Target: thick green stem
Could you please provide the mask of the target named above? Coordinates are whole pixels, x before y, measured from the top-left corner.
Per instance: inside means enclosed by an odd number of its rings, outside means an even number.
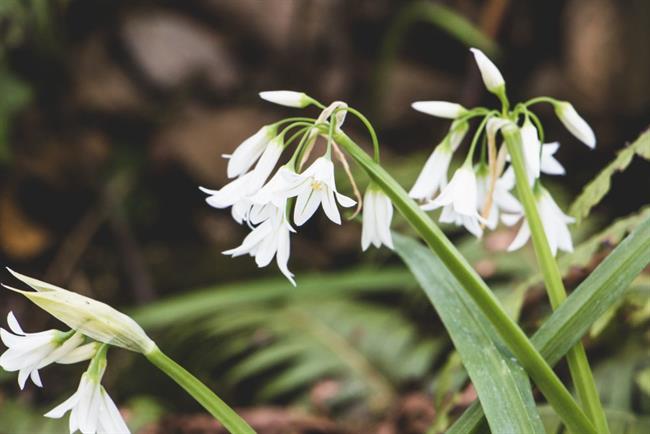
[[[530,229],[534,250],[544,278],[546,288],[552,308],[556,309],[566,298],[566,292],[558,266],[550,249],[537,207],[533,191],[530,186],[526,172],[522,146],[522,140],[519,128],[514,125],[504,127],[502,131],[515,173],[517,192],[523,205],[527,223]],[[567,353],[567,359],[574,385],[583,408],[594,424],[599,433],[608,434],[609,430],[605,414],[599,398],[595,382],[582,344],[580,342]]]
[[[517,324],[510,318],[494,295],[480,277],[472,268],[445,235],[408,195],[404,189],[380,166],[343,132],[337,132],[334,137],[336,143],[346,150],[391,199],[394,205],[429,246],[439,257],[478,305],[534,381],[565,424],[574,432],[585,434],[596,434],[596,430],[559,379]]]
[[[149,361],[171,378],[184,389],[211,414],[232,434],[255,434],[254,430],[233,410],[205,385],[185,369],[163,353],[157,346],[154,349],[145,355]]]

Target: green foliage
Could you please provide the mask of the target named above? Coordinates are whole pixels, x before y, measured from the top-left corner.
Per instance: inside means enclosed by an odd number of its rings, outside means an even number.
[[[601,201],[610,189],[612,176],[617,172],[624,171],[629,165],[635,155],[639,156],[650,161],[650,131],[646,131],[639,136],[636,141],[619,152],[616,158],[607,166],[588,184],[584,187],[583,191],[571,206],[569,213],[576,218],[578,223],[589,214],[590,210]]]
[[[204,358],[213,364],[236,359],[234,367],[224,373],[224,378],[233,387],[246,380],[257,379],[273,371],[271,379],[257,387],[259,399],[266,400],[289,394],[302,395],[316,380],[329,378],[340,381],[343,387],[332,399],[332,406],[344,399],[364,400],[374,410],[383,410],[392,402],[398,386],[406,381],[421,380],[428,375],[438,355],[446,346],[446,339],[430,339],[420,335],[416,324],[396,313],[394,309],[366,300],[362,296],[413,287],[413,281],[405,271],[387,268],[383,270],[362,270],[334,275],[303,276],[297,288],[290,287],[286,281],[277,279],[199,291],[149,306],[132,314],[145,327],[171,327],[183,329],[172,338],[182,342],[187,336],[201,337],[217,343],[215,351],[206,353]]]
[[[650,431],[650,418],[646,417],[641,417],[629,412],[610,409],[606,409],[606,413],[610,426],[611,432],[618,434],[644,434]],[[544,425],[547,434],[565,434],[566,432],[557,416],[549,406],[540,406],[539,411],[541,415]]]
[[[563,355],[579,341],[593,323],[611,307],[619,301],[632,281],[650,262],[650,216],[641,224],[589,275],[567,299],[547,320],[533,336],[532,341],[546,360],[553,364],[557,363]],[[473,433],[480,429],[482,422],[480,406],[476,403],[467,410],[448,432],[448,434]]]
[[[430,250],[414,240],[394,234],[395,250],[417,278],[446,327],[478,394],[492,432],[499,433],[543,433],[544,431],[537,413],[529,382],[525,373],[505,347],[503,343],[488,321],[474,304],[473,300],[464,292],[455,278],[444,265]]]

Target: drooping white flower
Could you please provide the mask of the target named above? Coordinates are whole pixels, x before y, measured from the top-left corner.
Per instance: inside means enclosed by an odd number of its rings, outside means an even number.
[[[7,288],[21,294],[72,329],[100,342],[121,347],[133,351],[146,354],[155,348],[155,344],[138,324],[131,318],[106,304],[82,295],[18,273],[7,268],[12,275],[36,291],[25,291],[2,285]]]
[[[363,203],[362,236],[361,240],[362,250],[366,251],[371,244],[378,248],[383,244],[392,249],[393,245],[390,229],[393,213],[393,207],[390,198],[379,188],[372,183],[365,192]]]
[[[33,383],[39,387],[43,386],[38,370],[43,368],[53,363],[69,364],[91,359],[97,346],[90,347],[83,344],[85,338],[79,333],[58,331],[53,329],[37,333],[25,333],[20,326],[12,311],[8,313],[7,320],[11,332],[0,327],[0,337],[2,341],[8,348],[0,357],[0,367],[9,372],[19,371],[18,380],[19,387],[23,389],[28,378],[32,379]]]
[[[534,181],[540,176],[540,168],[541,164],[540,159],[541,145],[536,128],[527,118],[526,120],[521,128],[521,134],[523,149],[523,153],[525,165],[526,173],[528,177],[529,184],[533,185]]]
[[[418,101],[411,104],[412,108],[420,112],[442,118],[455,119],[468,112],[461,104],[444,101]]]
[[[493,93],[498,94],[504,91],[505,87],[505,82],[502,75],[497,67],[482,51],[476,48],[471,48],[470,50],[474,56],[482,77],[483,82],[488,90]]]
[[[554,156],[560,146],[558,142],[554,142],[548,143],[542,145],[541,155],[540,172],[551,175],[563,175],[566,173],[564,168]]]
[[[478,237],[482,236],[482,230],[480,226],[484,221],[477,211],[478,201],[477,186],[476,177],[470,162],[467,162],[456,171],[448,185],[442,191],[438,197],[431,202],[422,206],[422,210],[432,210],[440,207],[444,207],[439,220],[444,223],[454,223],[458,225],[462,225],[471,233]]]
[[[234,178],[245,174],[255,164],[267,147],[269,143],[276,135],[277,131],[277,127],[268,125],[263,127],[254,134],[245,140],[236,148],[232,154],[225,157],[229,158],[227,169],[227,174],[228,178]]]
[[[207,189],[203,187],[199,187],[200,190],[209,195],[205,200],[210,206],[221,209],[233,206],[233,216],[235,220],[241,223],[243,217],[251,204],[248,197],[258,191],[263,185],[275,167],[281,155],[284,148],[283,139],[277,136],[268,143],[254,169],[235,179],[218,190]]]
[[[82,375],[77,391],[65,401],[47,413],[45,417],[59,419],[70,410],[69,423],[70,434],[79,430],[83,434],[129,434],[130,432],[117,407],[104,388],[100,383],[102,372],[97,376],[90,375],[88,371]]]
[[[223,254],[230,255],[235,257],[247,254],[255,258],[256,263],[260,268],[268,265],[275,255],[278,268],[295,287],[294,275],[288,270],[288,261],[290,254],[290,232],[295,232],[287,220],[284,206],[280,208],[270,204],[261,210],[261,215],[257,218],[251,220],[262,220],[260,224],[253,229],[249,235],[245,238],[240,246],[223,252]]]
[[[287,191],[290,190],[293,185],[302,181],[301,176],[294,171],[289,165],[283,165],[265,185],[249,198],[254,204],[265,205],[270,203],[281,209],[286,204],[287,196]]]
[[[302,92],[281,90],[277,91],[264,91],[259,93],[260,97],[265,100],[280,105],[298,108],[303,108],[311,104],[314,101],[309,96]]]
[[[444,188],[447,184],[447,176],[448,168],[454,152],[459,146],[468,130],[468,125],[466,121],[460,122],[453,122],[447,135],[439,145],[434,150],[425,163],[413,186],[409,192],[409,196],[417,200],[424,200],[431,199],[440,188]]]
[[[317,159],[302,173],[290,180],[282,191],[276,193],[286,198],[297,197],[294,209],[294,222],[298,227],[305,223],[316,212],[320,204],[328,218],[335,223],[340,224],[341,220],[339,211],[336,202],[344,207],[350,207],[355,205],[356,201],[338,192],[336,188],[334,174],[334,165],[328,157],[323,156]]]
[[[556,102],[554,105],[554,109],[557,116],[563,124],[569,131],[573,135],[589,147],[594,148],[596,144],[595,134],[587,122],[578,114],[573,105],[568,102]]]
[[[496,180],[491,200],[488,196],[490,185],[490,180],[488,168],[486,167],[479,167],[476,171],[477,181],[478,207],[482,213],[489,199],[491,201],[486,220],[486,225],[489,229],[494,230],[498,224],[501,213],[512,213],[517,214],[522,212],[521,206],[518,200],[512,195],[511,191],[514,187],[515,183],[514,174],[511,169],[506,170],[502,176]]]
[[[568,224],[573,223],[575,219],[563,213],[550,194],[540,186],[536,193],[537,205],[544,230],[552,254],[555,255],[558,249],[568,252],[573,250],[571,235],[568,228]],[[530,229],[527,221],[524,220],[517,234],[508,249],[508,251],[514,251],[524,246],[530,237]]]

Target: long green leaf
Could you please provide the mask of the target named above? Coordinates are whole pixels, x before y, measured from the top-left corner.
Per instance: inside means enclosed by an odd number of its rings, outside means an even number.
[[[568,350],[578,342],[593,323],[624,295],[626,288],[634,279],[650,262],[650,218],[647,218],[588,276],[532,337],[532,342],[549,363],[556,364]],[[482,427],[485,420],[477,416],[481,413],[480,405],[475,402],[449,430],[447,434],[462,434],[475,433]]]
[[[395,250],[412,272],[425,291],[448,331],[452,340],[462,359],[485,411],[492,433],[545,433],[540,418],[537,413],[529,382],[521,367],[499,350],[486,329],[487,319],[479,319],[480,311],[467,305],[472,299],[464,300],[460,294],[464,292],[455,278],[438,258],[428,249],[415,240],[394,234]]]

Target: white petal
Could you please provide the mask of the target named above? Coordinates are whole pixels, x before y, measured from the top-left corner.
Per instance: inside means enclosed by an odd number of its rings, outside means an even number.
[[[272,232],[272,223],[269,221],[265,221],[250,232],[245,238],[239,247],[222,252],[223,254],[235,257],[249,253],[265,238]]]
[[[327,217],[333,222],[337,224],[341,224],[341,220],[339,211],[334,198],[334,192],[329,189],[321,190],[320,193],[322,204],[323,209]]]
[[[103,387],[101,387],[100,394],[99,421],[99,425],[97,434],[131,434],[117,407]]]
[[[535,179],[539,178],[540,174],[540,160],[541,144],[539,140],[537,131],[533,124],[527,120],[521,128],[521,134],[523,145],[523,151],[526,171],[528,176],[529,184],[533,184]]]
[[[462,105],[455,103],[444,101],[420,101],[412,103],[412,108],[423,113],[442,118],[454,119],[466,113],[467,111]]]
[[[499,88],[505,85],[504,80],[499,70],[489,58],[480,50],[476,48],[471,48],[470,50],[473,54],[480,71],[483,81],[487,89],[492,92],[497,92]]]
[[[321,196],[320,191],[315,190],[308,185],[304,192],[303,192],[297,196],[294,212],[294,217],[293,219],[296,226],[300,226],[310,219],[317,210],[321,200]]]
[[[336,199],[337,201],[342,207],[347,208],[351,207],[356,205],[356,201],[353,199],[338,192],[335,192]]]
[[[375,214],[376,214],[375,205],[375,194],[370,189],[365,192],[363,203],[362,226],[361,246],[363,251],[366,251],[372,242],[373,237],[376,231],[375,227],[376,223]]]
[[[288,261],[290,254],[290,247],[289,230],[285,227],[279,235],[278,244],[278,249],[276,255],[276,260],[278,267],[285,277],[290,281],[293,286],[296,286],[293,273],[290,272],[288,268]]]
[[[525,245],[528,240],[530,236],[530,230],[527,221],[524,220],[518,232],[513,240],[507,250],[512,251],[517,250]]]
[[[262,154],[272,135],[273,129],[268,126],[264,126],[253,135],[242,142],[235,150],[229,158],[227,169],[227,176],[230,178],[235,178],[247,172],[259,158]]]
[[[31,378],[33,383],[37,386],[42,388],[43,386],[42,381],[39,374],[38,369],[34,369],[30,374],[30,378]]]
[[[563,175],[566,173],[564,168],[554,156],[553,156],[559,147],[559,143],[554,142],[552,143],[545,144],[542,146],[541,167],[541,172],[551,175]]]
[[[10,311],[7,316],[7,322],[9,327],[12,332],[18,335],[25,335],[27,334],[23,331],[18,322],[12,311]]]
[[[383,193],[379,193],[379,196],[377,200],[377,228],[379,237],[382,243],[391,249],[394,248],[390,229],[393,213],[393,208],[391,200]]]
[[[596,144],[595,134],[587,122],[581,117],[570,103],[566,102],[559,102],[554,105],[555,113],[567,129],[577,138],[591,148],[594,148]]]
[[[79,397],[79,392],[77,391],[66,400],[45,414],[44,416],[49,418],[53,418],[57,419],[62,417],[65,413],[77,405]]]
[[[61,364],[73,364],[88,360],[92,358],[95,354],[98,347],[97,343],[93,342],[74,349],[56,360],[56,363]]]
[[[299,92],[283,90],[277,91],[268,91],[260,92],[259,95],[264,100],[280,105],[298,108],[303,108],[310,104],[311,100],[306,94]]]
[[[410,197],[421,200],[432,198],[440,187],[443,179],[446,179],[448,167],[452,157],[452,153],[447,143],[443,142],[442,144],[438,145],[427,160],[419,175],[409,193]]]

